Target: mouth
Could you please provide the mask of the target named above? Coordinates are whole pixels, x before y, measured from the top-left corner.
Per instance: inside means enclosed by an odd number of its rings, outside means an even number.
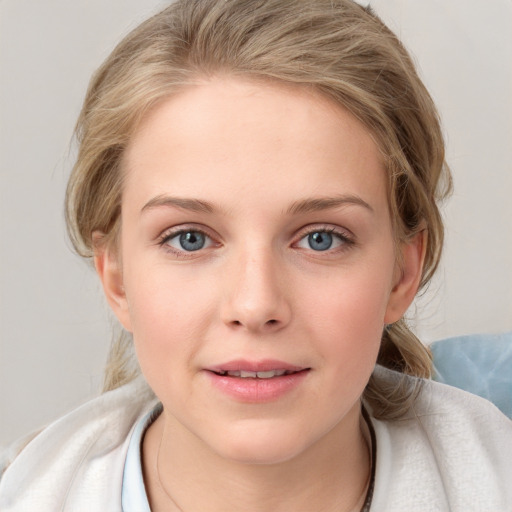
[[[309,368],[305,368],[297,371],[291,370],[279,369],[264,371],[235,370],[229,371],[227,370],[211,371],[217,375],[222,376],[234,377],[238,378],[247,379],[269,379],[277,377],[285,376],[309,370]]]
[[[270,360],[258,361],[235,360],[207,369],[207,370],[219,376],[246,379],[269,379],[292,375],[297,373],[309,371],[311,368],[295,366],[281,361]]]
[[[308,367],[301,367],[278,361],[267,361],[253,362],[239,360],[230,362],[206,369],[212,383],[214,387],[235,400],[244,402],[257,403],[272,401],[276,400],[299,388],[312,368]]]

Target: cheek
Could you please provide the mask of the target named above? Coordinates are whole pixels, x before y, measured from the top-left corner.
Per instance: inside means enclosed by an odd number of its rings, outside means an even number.
[[[152,269],[141,274],[128,271],[125,276],[126,290],[136,352],[143,372],[154,370],[162,366],[186,366],[186,361],[196,348],[197,342],[205,331],[212,313],[211,305],[215,303],[212,293],[213,288],[202,284],[199,288],[197,280],[181,272],[172,272],[163,265],[149,265],[140,268]],[[168,373],[164,370],[163,377]]]
[[[308,328],[316,331],[315,336],[323,345],[324,357],[336,362],[335,366],[345,372],[356,375],[362,370],[372,369],[379,350],[391,285],[391,278],[376,272],[359,271],[352,269],[353,271],[330,280],[329,285],[324,287],[323,292],[310,294],[304,315],[307,310]]]
[[[308,299],[308,308],[312,317],[317,319],[317,323],[322,323],[334,331],[343,332],[363,332],[375,330],[382,330],[386,310],[391,289],[391,276],[387,277],[375,272],[371,273],[352,269],[347,272],[342,272],[339,276],[329,279],[328,284],[321,289],[322,293],[316,291],[304,294]]]

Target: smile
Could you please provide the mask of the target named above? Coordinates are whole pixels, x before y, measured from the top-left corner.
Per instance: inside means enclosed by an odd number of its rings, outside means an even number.
[[[238,360],[222,364],[212,368],[208,368],[206,372],[214,390],[220,391],[222,395],[239,402],[250,403],[261,403],[275,401],[298,389],[310,373],[311,368],[301,367],[278,361],[269,360],[256,362]]]
[[[214,372],[217,374],[223,376],[235,377],[244,378],[250,378],[267,379],[281,376],[285,375],[289,375],[297,372],[289,370],[279,369],[280,370],[258,371],[237,370],[233,371],[226,371]]]

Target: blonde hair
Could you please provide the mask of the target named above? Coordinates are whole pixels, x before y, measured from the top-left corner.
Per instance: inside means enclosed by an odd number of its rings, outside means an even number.
[[[389,202],[397,242],[404,241],[423,230],[428,232],[421,286],[428,284],[438,265],[443,243],[443,224],[437,204],[451,191],[451,177],[444,160],[444,144],[437,111],[408,54],[398,39],[371,10],[348,0],[179,0],[132,31],[115,49],[92,78],[76,128],[79,152],[67,189],[66,212],[69,235],[78,253],[90,258],[94,251],[93,232],[105,233],[104,243],[115,244],[119,230],[123,177],[120,165],[125,147],[145,113],[158,102],[202,78],[221,73],[233,76],[271,80],[310,87],[345,107],[371,131],[384,156],[389,178]],[[432,361],[428,351],[402,320],[384,329],[378,361],[381,365],[418,377],[429,377]],[[364,395],[379,417],[398,417],[412,404],[416,391],[409,386],[384,389],[372,376]],[[105,389],[116,387],[132,379],[136,372],[131,362],[131,341],[122,335],[112,346],[105,379]]]

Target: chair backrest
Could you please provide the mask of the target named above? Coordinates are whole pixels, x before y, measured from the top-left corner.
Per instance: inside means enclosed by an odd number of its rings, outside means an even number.
[[[473,393],[491,401],[509,417],[512,418],[512,331],[504,334],[484,334],[463,336],[445,339],[430,344],[434,360],[434,371],[433,380],[445,383]]]

